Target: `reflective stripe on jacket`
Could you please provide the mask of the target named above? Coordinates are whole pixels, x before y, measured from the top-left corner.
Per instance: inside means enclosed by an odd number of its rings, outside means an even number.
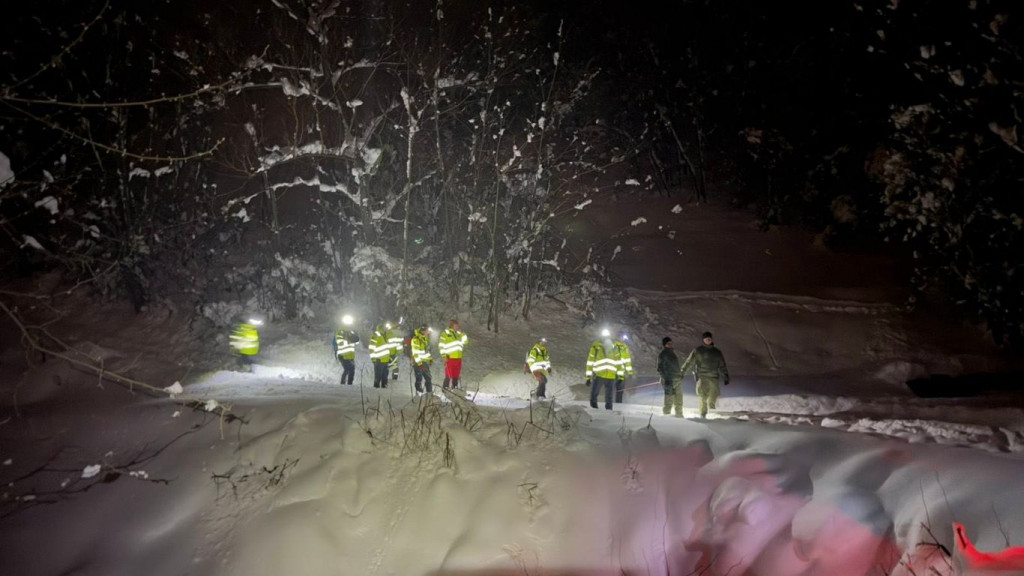
[[[617,352],[613,346],[611,357],[607,354],[602,343],[598,341],[593,343],[588,356],[586,374],[587,378],[597,377],[609,379],[617,379],[620,372],[620,361],[617,357]]]
[[[404,339],[399,331],[394,329],[391,329],[386,331],[386,337],[387,337],[389,346],[391,347],[393,356],[400,356],[404,350]]]
[[[439,341],[439,351],[442,356],[454,359],[461,359],[463,354],[464,347],[468,342],[468,336],[463,332],[448,328],[442,332]]]
[[[411,342],[412,360],[415,365],[419,365],[428,364],[432,359],[429,347],[429,337],[425,334],[417,330]]]
[[[392,348],[388,341],[386,333],[381,328],[377,328],[371,338],[368,346],[371,360],[378,363],[387,363],[391,360]]]
[[[534,372],[547,370],[551,368],[551,364],[548,350],[546,346],[537,343],[529,352],[525,363],[528,365],[530,372]]]
[[[358,336],[351,332],[340,330],[335,333],[335,352],[337,357],[342,359],[351,360],[355,359],[356,343],[359,341]]]
[[[254,356],[258,354],[260,345],[258,328],[251,324],[241,324],[235,329],[230,337],[229,342],[232,348],[237,352],[243,355],[250,356]]]
[[[615,341],[614,346],[620,360],[620,371],[619,378],[623,378],[625,376],[632,376],[634,373],[631,357],[631,353],[628,345],[621,341]]]

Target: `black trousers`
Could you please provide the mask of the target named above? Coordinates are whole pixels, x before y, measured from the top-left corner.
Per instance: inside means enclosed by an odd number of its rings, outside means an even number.
[[[246,372],[253,372],[254,356],[241,354],[237,356],[237,361],[241,371]]]
[[[374,388],[386,388],[388,384],[388,379],[389,367],[387,363],[374,362]]]
[[[343,370],[340,383],[343,385],[353,385],[355,369],[355,365],[354,360],[348,359],[341,359]]]
[[[415,384],[415,388],[417,392],[424,392],[420,382],[425,382],[426,392],[431,394],[433,390],[432,381],[432,377],[429,364],[423,364],[421,365],[414,366]]]
[[[615,403],[622,403],[623,399],[624,383],[624,379],[619,379],[615,381]]]
[[[605,408],[611,411],[613,404],[613,389],[615,380],[598,377],[594,377],[592,380],[590,398],[590,406],[597,409],[597,401],[602,387],[605,388]]]

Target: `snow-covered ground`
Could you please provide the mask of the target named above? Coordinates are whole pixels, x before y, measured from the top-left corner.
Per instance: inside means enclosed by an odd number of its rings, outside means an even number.
[[[858,301],[858,289],[833,278],[830,286],[787,290],[778,274],[766,285],[693,288],[644,285],[612,294],[596,324],[554,300],[540,302],[529,320],[507,320],[495,335],[466,313],[458,315],[470,337],[464,382],[468,396],[414,396],[407,364],[386,391],[371,388],[366,351],[360,348],[355,386],[343,388],[330,348],[332,310],[319,322],[273,323],[265,328],[261,354],[253,374],[235,372],[224,335],[196,334],[174,313],[157,307],[140,316],[82,309],[58,327],[78,349],[158,386],[184,385],[174,401],[132,394],[52,359],[27,368],[25,355],[6,334],[0,365],[0,478],[4,485],[0,522],[0,562],[6,575],[268,574],[709,574],[808,575],[1024,573],[1023,552],[981,556],[952,531],[956,521],[979,548],[993,553],[1024,544],[1024,414],[1018,398],[919,399],[902,384],[909,377],[999,368],[1005,364],[974,330],[911,314],[884,299],[885,287]],[[711,419],[696,419],[692,378],[685,383],[685,419],[663,416],[654,363],[661,337],[669,334],[683,354],[710,328],[729,363],[732,380]],[[638,374],[615,411],[591,410],[581,396],[586,349],[603,323],[630,331]],[[548,337],[555,371],[549,389],[553,402],[533,403],[522,360],[540,336]]]

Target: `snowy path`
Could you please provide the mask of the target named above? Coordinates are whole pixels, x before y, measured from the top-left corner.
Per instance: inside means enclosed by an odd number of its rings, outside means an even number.
[[[902,439],[912,443],[928,443],[975,448],[995,452],[1024,453],[1024,409],[1001,406],[992,407],[988,399],[965,404],[963,400],[946,402],[896,397],[866,398],[784,394],[745,396],[738,392],[743,388],[730,385],[719,402],[719,411],[710,415],[710,421],[727,418],[770,424],[821,428]],[[222,402],[256,404],[310,400],[351,402],[357,400],[373,405],[380,398],[399,406],[412,402],[411,386],[401,381],[384,390],[358,386],[342,387],[332,382],[265,376],[272,368],[257,369],[265,375],[230,372],[218,372],[190,386],[182,399],[216,399]],[[659,385],[638,391],[628,391],[624,403],[615,406],[614,415],[653,416],[660,420],[672,418],[661,414],[662,392]],[[524,396],[501,395],[470,389],[469,396],[477,405],[509,410],[527,409],[532,402]],[[554,396],[558,405],[589,409],[589,403],[564,391]],[[688,388],[684,395],[684,417],[692,420],[698,418],[695,395]],[[601,415],[607,411],[600,409],[593,412]]]

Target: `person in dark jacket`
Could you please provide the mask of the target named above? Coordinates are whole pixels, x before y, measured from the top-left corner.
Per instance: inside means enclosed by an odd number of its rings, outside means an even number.
[[[670,337],[662,338],[663,350],[659,353],[657,371],[661,377],[664,391],[664,399],[663,414],[667,415],[671,413],[674,405],[675,408],[675,417],[683,417],[682,408],[683,397],[682,384],[682,375],[679,360],[673,349],[673,343]]]
[[[696,391],[699,397],[700,417],[705,418],[709,409],[714,410],[720,393],[720,384],[729,385],[729,376],[723,353],[714,346],[713,338],[711,332],[704,332],[702,336],[703,344],[692,351],[684,362],[681,371],[683,375],[693,370],[696,380]]]

